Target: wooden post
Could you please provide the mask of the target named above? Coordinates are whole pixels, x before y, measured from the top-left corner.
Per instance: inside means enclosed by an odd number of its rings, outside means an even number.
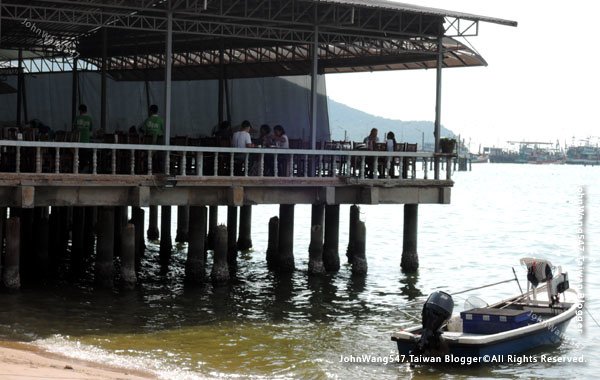
[[[279,248],[279,219],[276,215],[275,217],[270,218],[268,228],[268,245],[267,249],[266,254],[267,267],[274,270],[277,264],[277,259]]]
[[[356,237],[356,231],[357,225],[360,220],[360,208],[356,205],[352,205],[350,208],[349,231],[349,241],[346,254],[349,263],[353,263],[352,262],[354,255],[354,247],[356,243],[355,239]]]
[[[220,225],[215,228],[214,255],[213,266],[211,274],[211,280],[215,283],[220,283],[228,281],[230,277],[228,266],[227,250],[228,248],[227,227],[223,225]]]
[[[401,263],[402,270],[406,273],[413,273],[417,271],[419,263],[418,262],[417,246],[418,226],[418,204],[404,204],[404,217],[403,240],[403,249]]]
[[[331,272],[339,271],[340,267],[340,262],[338,249],[339,245],[339,217],[340,205],[327,205],[325,209],[325,229],[323,253],[323,262],[326,271]]]
[[[185,269],[185,281],[191,283],[201,283],[204,281],[205,269],[205,247],[207,216],[207,208],[204,206],[191,206],[189,212],[189,239],[188,252]]]
[[[98,211],[97,238],[95,272],[95,280],[98,285],[103,288],[112,288],[114,271],[113,261],[114,249],[114,233],[115,207],[99,207]]]
[[[252,214],[252,206],[250,205],[240,206],[239,234],[237,244],[237,248],[241,251],[249,250],[252,246],[251,232]]]
[[[237,270],[237,246],[236,242],[237,228],[237,222],[238,210],[236,206],[228,206],[227,219],[227,232],[228,252],[227,257],[228,265],[230,270]]]
[[[294,204],[280,204],[279,229],[279,250],[277,264],[277,270],[280,272],[292,272],[295,268],[293,250],[294,216]]]
[[[352,274],[357,275],[363,275],[367,273],[367,264],[365,251],[366,247],[366,227],[363,221],[358,220],[356,224],[354,241],[352,267]]]
[[[140,207],[132,207],[132,222],[135,227],[135,256],[136,270],[139,270],[141,263],[145,250],[145,244],[143,231],[144,231],[145,214],[145,210]]]
[[[209,223],[208,233],[206,245],[206,249],[214,249],[214,238],[218,222],[218,206],[209,206],[209,219],[208,223]]]
[[[11,217],[6,222],[6,252],[4,260],[4,266],[2,276],[4,286],[8,289],[13,290],[18,290],[20,287],[20,268],[19,270],[20,262],[20,219],[16,217]]]
[[[159,258],[161,266],[168,267],[171,257],[172,246],[171,229],[171,206],[169,205],[167,206],[161,206],[161,218],[160,239]]]
[[[149,226],[147,232],[147,239],[153,241],[158,240],[160,235],[158,227],[158,206],[149,206]]]
[[[182,206],[178,206],[177,211],[177,229],[175,241],[179,243],[188,242],[189,240],[188,229],[189,231],[189,216],[190,208],[187,204]]]
[[[121,286],[125,289],[134,289],[137,281],[135,269],[135,237],[136,233],[134,224],[127,223],[122,230],[121,245]]]

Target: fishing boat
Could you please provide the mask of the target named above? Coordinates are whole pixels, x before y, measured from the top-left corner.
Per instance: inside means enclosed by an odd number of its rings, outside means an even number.
[[[517,355],[542,347],[560,344],[569,323],[575,316],[582,313],[583,299],[575,289],[569,288],[568,274],[560,268],[553,268],[550,262],[533,258],[524,258],[520,261],[527,269],[527,291],[489,306],[478,307],[463,311],[460,315],[452,317],[454,302],[451,294],[440,291],[436,291],[429,296],[422,309],[422,325],[396,332],[392,336],[392,340],[397,342],[400,360],[418,364],[429,363],[452,364],[472,364],[510,361]],[[513,269],[516,278],[484,286],[485,287],[509,281],[519,281]]]

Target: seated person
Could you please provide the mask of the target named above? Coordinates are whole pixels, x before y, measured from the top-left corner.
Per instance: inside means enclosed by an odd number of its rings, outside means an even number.
[[[259,136],[259,140],[263,147],[270,147],[274,145],[273,136],[271,133],[271,129],[269,125],[267,124],[262,124],[260,128]]]
[[[233,133],[232,134],[232,129],[230,121],[226,120],[223,120],[218,126],[213,129],[213,131],[212,135],[216,137],[229,138],[231,138]]]
[[[284,128],[280,125],[276,125],[273,129],[274,134],[273,139],[277,148],[284,149],[289,149],[289,140],[285,132]],[[278,176],[288,176],[288,171],[289,155],[278,155]]]

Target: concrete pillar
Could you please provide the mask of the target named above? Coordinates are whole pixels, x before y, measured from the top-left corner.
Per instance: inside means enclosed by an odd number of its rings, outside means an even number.
[[[85,207],[85,211],[84,216],[85,217],[84,224],[84,257],[88,258],[93,256],[96,238],[95,234],[97,214],[97,207]]]
[[[351,263],[354,256],[354,248],[355,244],[356,232],[357,225],[360,220],[360,209],[358,205],[353,205],[350,207],[349,228],[349,241],[346,254],[349,263]]]
[[[233,270],[237,269],[237,245],[236,241],[237,233],[237,222],[238,210],[236,206],[228,206],[227,211],[227,220],[228,252],[227,257],[229,269]]]
[[[16,290],[20,288],[20,240],[21,236],[20,227],[20,219],[16,217],[11,217],[6,222],[6,253],[4,259],[4,266],[2,276],[3,283],[6,288],[12,290]]]
[[[359,220],[356,225],[354,241],[352,264],[352,273],[355,275],[363,275],[367,273],[367,263],[365,251],[366,249],[366,227],[364,222]]]
[[[418,204],[404,204],[404,217],[403,240],[403,247],[401,265],[402,270],[407,273],[412,273],[417,271],[418,267],[417,241],[418,231]]]
[[[115,246],[114,253],[115,256],[120,257],[121,245],[121,238],[124,227],[127,223],[127,206],[115,206],[115,220],[114,227],[115,229],[114,234],[115,238],[114,242]]]
[[[84,245],[85,223],[85,207],[74,207],[73,210],[72,238],[71,251],[71,270],[72,274],[77,274],[81,272],[83,266],[84,256]]]
[[[250,205],[240,206],[239,234],[237,243],[237,247],[240,251],[244,251],[249,250],[252,246],[251,232],[252,214],[252,206]]]
[[[313,204],[311,210],[311,226],[315,226],[317,225],[324,226],[325,209],[325,205],[321,204]]]
[[[136,233],[134,224],[127,223],[122,230],[121,245],[121,286],[125,289],[134,289],[137,281],[135,269],[135,237]]]
[[[34,252],[33,225],[34,214],[33,209],[23,209],[20,210],[19,224],[20,232],[20,259],[19,264],[21,281],[26,284],[36,281],[35,271],[36,267]]]
[[[209,206],[208,237],[207,235],[206,250],[214,249],[214,238],[218,222],[218,206]]]
[[[149,226],[147,232],[147,236],[148,240],[150,240],[154,241],[159,239],[160,233],[159,235],[158,222],[158,206],[149,206]]]
[[[293,251],[294,219],[294,204],[280,204],[279,229],[279,252],[277,256],[277,270],[280,272],[292,272],[295,268]]]
[[[47,213],[47,208],[42,208],[38,212],[34,220],[34,230],[36,235],[35,242],[35,250],[36,274],[37,278],[41,280],[45,279],[48,273],[49,259],[49,219]]]
[[[171,206],[169,205],[167,206],[161,206],[161,217],[160,240],[160,246],[159,250],[160,264],[164,267],[168,266],[170,262],[172,250],[171,223]]]
[[[69,207],[63,206],[57,208],[60,210],[58,215],[59,217],[58,255],[60,261],[62,262],[66,261],[66,256],[70,232],[69,219]]]
[[[325,221],[323,259],[325,270],[329,272],[337,272],[340,268],[340,262],[338,248],[339,250],[339,217],[340,205],[327,205],[325,209]]]
[[[145,210],[140,207],[132,207],[132,222],[135,227],[135,256],[136,270],[139,270],[141,263],[145,250],[144,230],[145,216]]]
[[[276,215],[269,220],[268,231],[268,245],[267,249],[266,254],[267,267],[274,270],[277,264],[277,259],[279,248],[279,219]]]
[[[218,225],[215,230],[214,251],[213,269],[212,267],[211,280],[215,283],[220,283],[228,281],[230,277],[228,268],[227,247],[228,249],[227,227],[223,225]]]
[[[308,270],[309,274],[321,274],[325,272],[323,264],[323,229],[321,225],[313,225],[311,228],[311,238],[309,248],[309,257]]]
[[[7,208],[5,207],[0,207],[0,258],[3,257],[4,238],[5,234],[4,233],[6,221],[6,216]],[[1,277],[2,269],[2,260],[0,260],[0,275]]]
[[[107,288],[112,288],[114,271],[113,261],[114,249],[114,233],[115,207],[98,207],[97,237],[95,272],[95,281],[100,287]]]
[[[188,232],[189,228],[189,217],[190,207],[187,205],[177,206],[177,229],[175,241],[179,243],[188,242],[189,240]]]
[[[201,283],[204,281],[205,267],[205,247],[207,216],[207,208],[203,206],[191,206],[189,212],[189,239],[188,252],[185,269],[185,281],[191,283]]]

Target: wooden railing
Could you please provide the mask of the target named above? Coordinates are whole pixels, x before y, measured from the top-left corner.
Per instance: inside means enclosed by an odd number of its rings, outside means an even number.
[[[445,179],[451,180],[452,155],[435,154],[428,152],[406,152],[331,150],[236,148],[123,144],[84,143],[0,140],[0,172],[50,174],[135,175],[197,176],[223,176],[290,177],[296,178],[315,177],[352,177],[362,179],[395,179],[399,180],[422,179],[441,179],[440,163],[445,162]],[[430,163],[434,169],[429,170]]]

